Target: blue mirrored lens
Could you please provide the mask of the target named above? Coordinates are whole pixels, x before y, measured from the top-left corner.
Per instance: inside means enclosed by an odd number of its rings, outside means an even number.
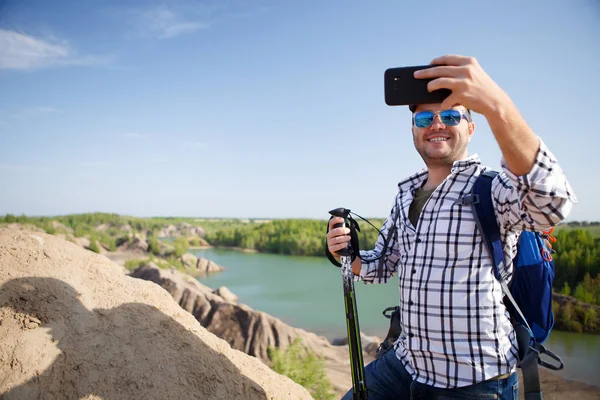
[[[449,126],[455,126],[459,124],[461,120],[461,114],[459,111],[450,109],[452,110],[445,110],[440,113],[440,118],[443,124]]]
[[[416,114],[415,114],[414,118],[415,124],[417,127],[424,128],[430,126],[432,123],[434,118],[434,114],[431,112],[427,111],[423,111]]]

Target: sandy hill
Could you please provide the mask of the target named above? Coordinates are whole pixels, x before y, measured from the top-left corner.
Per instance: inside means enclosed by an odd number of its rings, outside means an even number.
[[[234,349],[202,327],[192,315],[181,308],[166,291],[153,283],[126,276],[122,268],[105,258],[56,237],[42,233],[0,228],[0,399],[16,399],[307,399],[312,398],[306,390],[289,379],[274,372],[259,360]]]

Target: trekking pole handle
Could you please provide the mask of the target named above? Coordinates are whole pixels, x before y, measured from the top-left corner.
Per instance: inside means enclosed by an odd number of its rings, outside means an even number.
[[[352,210],[341,207],[328,211],[331,215],[336,217],[340,217],[344,219],[344,223],[333,224],[333,228],[343,227],[347,226],[347,219],[351,211]],[[337,252],[340,256],[351,256],[353,251],[350,242],[347,247]],[[352,229],[351,225],[349,229]]]
[[[337,208],[330,211],[328,212],[333,216],[344,218],[345,221],[346,220],[351,211],[350,209],[345,209],[347,208],[339,207],[341,208]]]

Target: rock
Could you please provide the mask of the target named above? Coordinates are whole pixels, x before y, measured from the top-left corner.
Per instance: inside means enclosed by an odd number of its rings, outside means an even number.
[[[199,257],[197,262],[197,266],[196,267],[199,273],[203,274],[207,274],[219,272],[223,271],[225,268],[217,264],[211,260],[206,259],[201,257]]]
[[[213,291],[213,293],[221,297],[227,302],[233,303],[237,303],[238,301],[238,296],[237,296],[230,291],[227,287],[222,286],[217,289]]]
[[[169,225],[165,227],[164,227],[159,231],[157,235],[162,238],[167,237],[172,237],[177,236],[177,228],[173,225]]]
[[[175,247],[172,245],[168,243],[161,241],[159,241],[160,250],[159,252],[161,256],[166,257],[167,257],[175,252]]]
[[[180,258],[183,264],[186,268],[193,268],[195,269],[198,262],[198,258],[195,256],[189,253],[185,253]]]
[[[164,238],[165,237],[196,236],[201,237],[205,236],[205,232],[202,228],[186,223],[179,223],[176,225],[171,224],[162,228],[158,233],[158,237]]]
[[[146,239],[137,234],[134,237],[117,248],[120,251],[126,251],[143,254],[148,252],[149,245]]]
[[[243,304],[237,304],[222,297],[206,286],[175,270],[166,270],[144,265],[132,272],[130,276],[154,282],[166,290],[181,307],[191,313],[202,325],[217,336],[225,340],[234,348],[269,362],[267,348],[272,347],[284,349],[299,336],[304,344],[324,359],[329,378],[336,393],[341,394],[352,386],[347,346],[343,347],[334,346],[325,338],[298,328],[292,327],[278,319],[263,312],[257,311]],[[364,362],[369,362],[373,358],[367,354]]]
[[[35,233],[43,239],[42,245],[30,232],[0,228],[0,378],[0,398],[11,399],[39,398],[52,399],[244,399],[311,399],[309,392],[286,377],[274,372],[259,360],[237,351],[202,327],[191,314],[182,310],[168,293],[155,284],[124,275],[120,267],[104,257],[84,250],[74,244],[44,233]]]
[[[212,261],[202,258],[198,258],[192,254],[188,253],[184,253],[179,259],[185,268],[187,273],[193,277],[204,276],[211,273],[217,273],[225,269]]]
[[[189,242],[190,244],[190,246],[207,247],[211,245],[203,238],[201,237],[192,236],[187,237],[188,244]]]
[[[196,226],[192,226],[189,231],[190,234],[197,237],[202,238],[205,236],[205,232],[204,229],[201,228]]]
[[[258,357],[265,361],[269,360],[267,350],[269,346],[285,348],[300,334],[307,345],[314,347],[321,351],[323,347],[334,349],[327,339],[291,326],[287,325],[280,320],[263,312],[257,311],[243,304],[235,304],[214,293],[211,289],[197,281],[192,281],[185,279],[185,275],[177,271],[160,269],[145,265],[131,272],[132,277],[149,280],[158,284],[169,292],[180,306],[193,314],[200,322],[207,329],[230,343],[235,348],[243,351],[250,355]]]

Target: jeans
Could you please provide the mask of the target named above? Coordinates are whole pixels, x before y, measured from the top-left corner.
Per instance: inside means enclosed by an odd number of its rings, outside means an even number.
[[[516,372],[504,379],[490,380],[468,386],[451,389],[436,388],[413,381],[401,362],[396,356],[394,349],[390,350],[364,368],[369,400],[432,400],[467,399],[485,399],[518,400],[518,376]],[[341,400],[353,400],[352,388]]]

